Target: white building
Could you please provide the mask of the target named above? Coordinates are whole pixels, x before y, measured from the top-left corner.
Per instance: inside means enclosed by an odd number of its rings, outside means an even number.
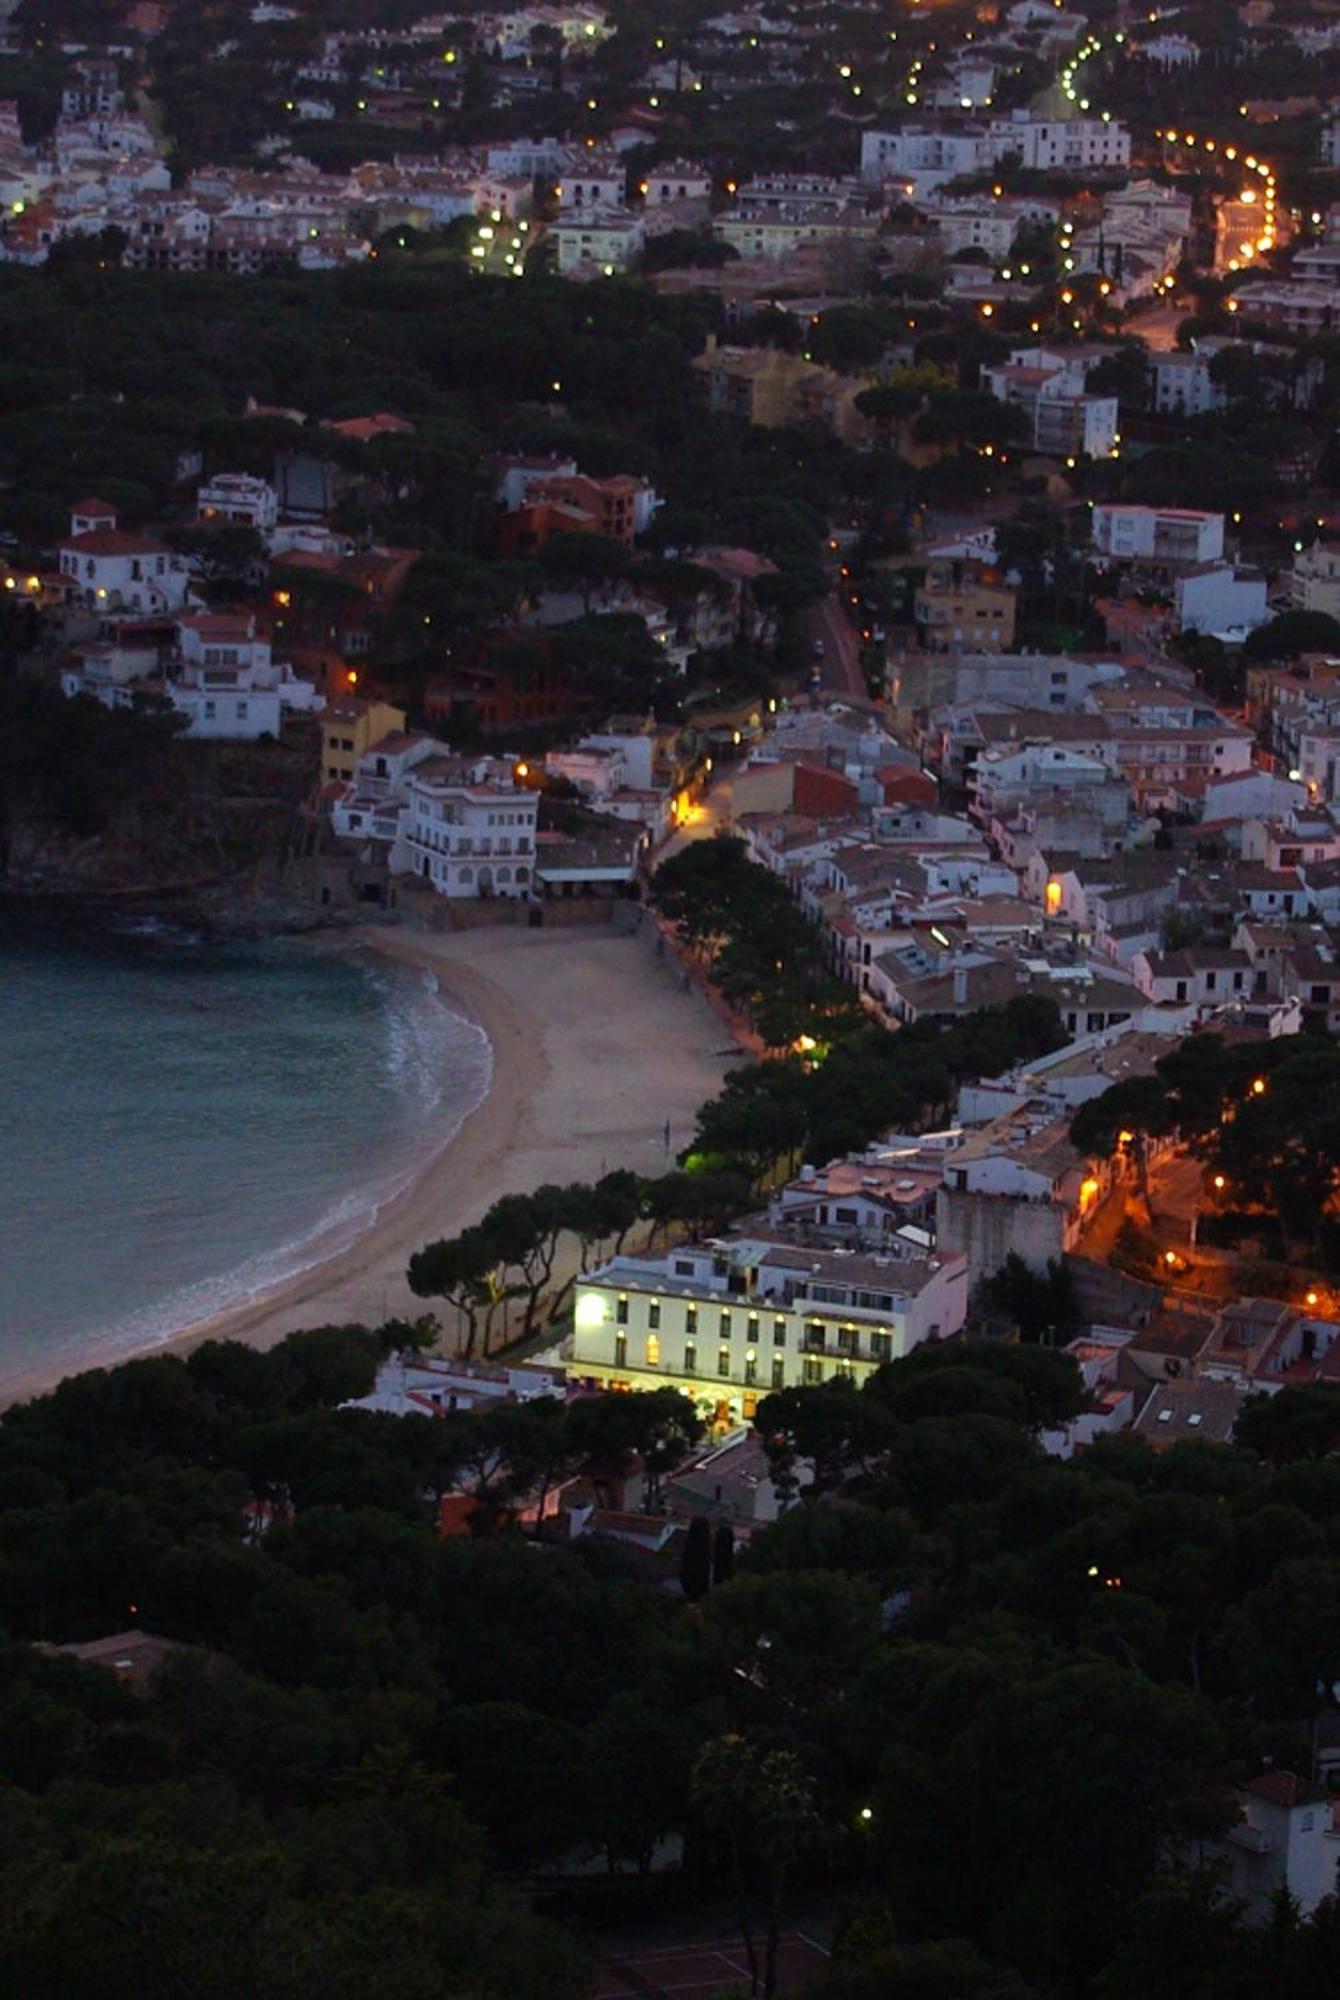
[[[1270,1922],[1278,1895],[1285,1891],[1296,1902],[1300,1917],[1309,1918],[1325,1898],[1335,1895],[1340,1864],[1340,1831],[1335,1822],[1335,1803],[1325,1788],[1310,1784],[1289,1771],[1269,1770],[1239,1789],[1238,1796],[1242,1817],[1221,1842],[1214,1843],[1208,1854],[1227,1866],[1226,1895],[1245,1904],[1247,1920],[1262,1924]]]
[[[529,179],[542,178],[551,179],[558,174],[565,155],[565,149],[555,137],[536,139],[519,139],[488,147],[485,156],[490,171],[509,176],[519,176]]]
[[[1107,761],[1094,750],[1084,750],[1058,742],[1032,741],[1016,746],[1000,746],[985,750],[976,759],[968,782],[973,795],[969,810],[986,822],[1012,812],[1017,806],[1041,802],[1049,794],[1062,793],[1079,805],[1087,795],[1105,794],[1112,789],[1113,774]]]
[[[1212,355],[1207,352],[1150,352],[1149,365],[1152,378],[1154,409],[1161,414],[1196,416],[1207,414],[1224,407],[1227,401],[1226,393],[1214,380],[1211,373]]]
[[[1175,615],[1179,631],[1217,636],[1226,643],[1235,642],[1270,619],[1266,579],[1261,572],[1224,563],[1213,563],[1179,576],[1175,588]]]
[[[71,517],[72,532],[59,546],[59,571],[76,585],[77,599],[87,609],[100,612],[130,611],[142,615],[159,615],[180,609],[188,599],[189,577],[185,560],[156,539],[119,529],[114,514],[102,516],[97,525],[88,525],[89,516],[74,510]]]
[[[1331,332],[1340,322],[1340,285],[1296,282],[1257,282],[1245,287],[1237,294],[1243,318],[1263,321],[1269,327],[1293,334],[1312,335]]]
[[[416,763],[406,776],[406,802],[390,857],[392,873],[414,873],[448,898],[529,897],[532,891],[539,795],[518,783],[512,763],[502,759],[466,759],[445,753]]]
[[[1013,351],[1006,362],[982,369],[982,384],[994,397],[1021,410],[1028,426],[1028,444],[1047,455],[1069,458],[1114,456],[1120,438],[1118,398],[1088,394],[1084,387],[1087,370],[1099,356],[1091,350],[1028,348]]]
[[[266,479],[244,473],[219,473],[200,486],[197,495],[197,517],[200,521],[240,524],[253,528],[261,535],[267,535],[275,528],[278,518],[278,501],[276,491]]]
[[[993,119],[989,124],[944,131],[930,126],[907,126],[898,131],[872,131],[862,134],[861,177],[868,181],[899,180],[922,192],[947,180],[980,172],[1013,155],[1024,167],[1033,171],[1116,168],[1130,164],[1130,133],[1121,123],[1105,118],[1040,119],[1026,110],[1016,110],[1007,118]]]
[[[1141,56],[1166,71],[1195,66],[1200,61],[1201,51],[1199,45],[1185,35],[1163,32],[1142,43],[1138,51]]]
[[[609,734],[586,736],[573,748],[545,753],[545,774],[564,778],[595,803],[608,803],[620,792],[632,788],[643,792],[652,788],[654,743],[647,734]]]
[[[643,818],[644,794],[639,790],[634,792],[624,756],[618,748],[583,744],[573,748],[545,753],[545,777],[564,780],[576,788],[588,809],[615,817],[639,820]],[[662,801],[664,816],[668,818],[668,801]]]
[[[1302,723],[1297,734],[1297,767],[1307,788],[1310,799],[1335,805],[1340,804],[1340,723],[1319,723]]]
[[[578,470],[577,461],[560,453],[500,457],[492,461],[494,476],[494,497],[508,511],[516,511],[526,505],[533,486],[548,479],[576,477]]]
[[[1064,1351],[1071,1355],[1079,1369],[1088,1398],[1088,1406],[1081,1414],[1055,1429],[1041,1432],[1042,1447],[1051,1455],[1067,1460],[1093,1443],[1100,1436],[1128,1428],[1136,1413],[1136,1392],[1119,1381],[1118,1369],[1123,1350],[1133,1336],[1130,1330],[1093,1327],[1086,1337],[1070,1342]]]
[[[426,734],[398,731],[378,740],[357,761],[352,779],[341,786],[330,803],[332,829],[338,837],[359,841],[368,855],[386,859],[400,832],[402,815],[408,802],[408,776],[416,766],[441,753],[442,744]]]
[[[1195,1007],[1198,1014],[1211,1013],[1252,993],[1252,968],[1246,951],[1198,944],[1185,950],[1170,952],[1144,950],[1136,953],[1131,962],[1131,974],[1139,991],[1148,999],[1163,1005]]]
[[[738,208],[715,219],[714,234],[746,260],[773,260],[786,258],[806,246],[843,241],[858,250],[874,246],[878,233],[878,219],[855,201],[798,201],[794,206],[769,201],[761,203],[742,198]]]
[[[675,1387],[693,1398],[714,1423],[728,1427],[751,1418],[759,1398],[776,1389],[840,1380],[859,1381],[882,1363],[901,1357],[928,1338],[946,1337],[962,1328],[967,1306],[966,1264],[960,1256],[917,1260],[797,1247],[789,1241],[761,1236],[682,1245],[660,1258],[619,1257],[583,1278],[577,1287],[569,1380],[616,1388]]]
[[[552,233],[557,245],[557,267],[560,274],[610,275],[630,267],[641,252],[645,232],[642,218],[629,215],[582,211],[573,217],[555,224]]]
[[[1116,168],[1129,165],[1131,153],[1130,133],[1124,125],[1107,117],[1040,118],[1025,110],[1015,110],[1008,119],[992,120],[989,132],[993,163],[1014,153],[1023,165],[1028,170]]]
[[[687,201],[706,201],[711,196],[712,186],[710,174],[700,164],[676,160],[660,163],[648,170],[640,189],[649,208]]]
[[[273,661],[269,643],[257,635],[253,616],[200,612],[176,620],[173,645],[161,651],[151,635],[83,646],[60,672],[61,688],[69,696],[88,695],[110,708],[169,705],[187,720],[186,736],[197,739],[250,741],[279,736],[286,715],[315,712],[324,705],[313,684],[296,677],[288,664]]]
[[[392,1415],[422,1415],[432,1417],[495,1407],[504,1403],[526,1403],[541,1397],[562,1397],[563,1371],[530,1363],[508,1366],[434,1355],[397,1354],[380,1364],[373,1389],[366,1396],[350,1400],[339,1407],[361,1409]]]
[[[560,216],[567,217],[573,211],[598,212],[619,208],[625,200],[627,175],[623,162],[617,158],[599,159],[589,154],[584,157],[577,153],[562,170],[562,176],[556,187]]]
[[[956,61],[945,79],[930,90],[928,102],[945,108],[968,110],[988,106],[995,92],[998,74],[996,64],[988,58],[968,54]]]
[[[1168,563],[1206,563],[1218,561],[1223,556],[1224,515],[1197,510],[1103,503],[1093,508],[1092,532],[1095,549],[1114,560],[1149,560]]]
[[[1011,1254],[1017,1254],[1034,1271],[1040,1272],[1077,1243],[1085,1216],[1093,1210],[1102,1192],[1101,1167],[1089,1167],[1068,1139],[1070,1113],[1058,1117],[1054,1101],[1031,1097],[966,1137],[961,1147],[946,1155],[943,1181],[937,1197],[937,1241],[943,1250],[959,1252],[967,1258],[971,1286],[995,1275]]]
[[[1296,556],[1287,580],[1290,608],[1302,611],[1321,613],[1340,619],[1340,550],[1317,543]]]
[[[255,740],[279,736],[285,714],[317,712],[324,704],[314,685],[295,676],[290,665],[273,661],[269,641],[257,636],[254,616],[200,612],[177,621],[177,650],[168,663],[163,690],[175,709],[188,719],[188,737],[221,740]]]
[[[936,213],[935,219],[941,246],[946,256],[953,257],[965,249],[981,249],[996,263],[1006,259],[1017,232],[1016,219],[1013,210],[989,201],[979,201],[974,203],[946,204]]]
[[[895,132],[868,131],[862,134],[860,172],[866,182],[900,181],[921,192],[949,180],[975,173],[992,164],[995,158],[986,134],[980,127],[964,130],[942,130],[925,126],[909,126]]]

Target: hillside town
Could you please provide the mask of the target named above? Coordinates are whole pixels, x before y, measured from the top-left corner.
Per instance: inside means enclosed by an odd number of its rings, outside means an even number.
[[[579,103],[626,35],[594,5],[300,35],[298,9],[254,7],[237,46],[304,42],[304,57],[266,61],[285,116],[244,162],[178,164],[145,92],[164,19],[97,48],[67,42],[51,129],[6,109],[4,258],[37,267],[82,241],[124,268],[264,282],[442,244],[468,277],[582,284],[615,274],[711,300],[715,326],[690,358],[689,391],[722,431],[831,442],[852,464],[804,583],[778,545],[686,531],[677,471],[663,492],[631,440],[621,471],[567,449],[495,451],[482,462],[469,557],[500,588],[482,625],[422,586],[439,552],[376,531],[414,479],[419,423],[404,410],[326,416],[245,396],[227,450],[181,450],[156,518],[126,521],[116,500],[70,496],[61,539],[16,549],[2,580],[37,672],[114,712],[167,715],[186,742],[285,747],[302,801],[285,868],[324,912],[374,910],[448,930],[568,904],[583,923],[646,922],[750,1052],[778,1055],[791,1040],[721,988],[718,966],[655,908],[661,864],[723,837],[794,903],[840,1005],[891,1035],[1033,1000],[1054,1013],[1058,1046],[959,1085],[946,1121],[803,1164],[768,1185],[766,1205],[704,1251],[614,1259],[580,1295],[566,1361],[580,1379],[615,1387],[675,1381],[717,1431],[751,1422],[761,1394],[861,1372],[992,1318],[1003,1271],[1075,1272],[1074,1347],[1108,1423],[1159,1424],[1161,1326],[1181,1314],[1196,1361],[1177,1369],[1177,1398],[1208,1384],[1223,1437],[1242,1398],[1324,1371],[1338,1325],[1323,1263],[1274,1273],[1286,1334],[1229,1366],[1222,1321],[1272,1237],[1233,1212],[1222,1175],[1188,1179],[1186,1133],[1076,1145],[1075,1114],[1202,1034],[1277,1055],[1340,1031],[1340,552],[1329,548],[1328,448],[1313,415],[1334,393],[1327,287],[1340,276],[1326,119],[1318,159],[1271,163],[1302,112],[1262,99],[1200,137],[1126,115],[1216,56],[1160,17],[1102,30],[1068,9],[1024,1],[944,42],[915,21],[884,34],[876,63],[825,65],[831,32],[805,10],[708,22],[693,49],[661,37],[617,104]],[[781,129],[774,158],[722,182],[719,144],[695,153],[682,135],[710,107],[823,76],[846,161],[797,160]],[[1262,396],[1275,400],[1272,500],[1237,489],[1221,440]],[[313,131],[349,125],[356,114],[406,147],[341,168],[303,151]],[[1260,53],[1325,77],[1333,44],[1262,19],[1244,31]],[[486,75],[497,139],[427,145]],[[537,100],[600,129],[561,139],[515,136]],[[592,676],[589,654],[614,648],[620,668]]]
[[[709,1038],[721,1087],[683,1131],[645,1081],[642,1154],[577,1180],[520,1185],[416,1249],[378,1332],[313,1315],[234,1377],[221,1339],[168,1358],[188,1445],[242,1482],[197,1504],[256,1565],[339,1563],[350,1521],[413,1518],[505,1657],[483,1560],[526,1541],[539,1623],[594,1647],[562,1589],[626,1590],[647,1627],[688,1610],[694,1630],[600,1662],[621,1732],[578,1811],[579,1699],[544,1710],[545,1647],[492,1683],[428,1647],[387,1711],[329,1753],[347,1795],[442,1769],[534,1921],[598,1937],[598,1972],[470,1972],[471,1994],[763,1993],[1129,2000],[1308,1992],[1335,1939],[1340,1786],[1333,1484],[1340,1439],[1340,6],[969,0],[706,10],[574,1],[498,14],[289,0],[217,7],[22,0],[0,25],[0,887],[21,901],[193,912],[202,885],[254,928],[427,939],[430,973],[524,931],[542,1011],[545,950],[619,947]],[[950,1856],[949,1791],[999,1833],[1055,1716],[1075,1744],[1047,1767],[1059,1792],[1110,1703],[1109,1767],[1213,1713],[1216,1745],[1149,1773],[1129,1854],[1026,1826],[1046,1916],[1002,1882],[992,1912],[914,1869],[908,1810]],[[46,1592],[24,1577],[15,1627],[34,1652],[112,1668],[128,1708],[232,1646],[232,1626],[163,1581],[148,1555],[48,1624]],[[942,1678],[982,1705],[1012,1692],[983,1742],[867,1752],[887,1710],[930,1716]],[[37,1403],[15,1505],[47,1506],[58,1453],[86,1445],[63,1388]],[[734,1870],[745,1958],[651,1891],[680,1869],[731,1936],[724,1856]],[[90,1457],[147,1508],[167,1505],[159,1458],[116,1457],[89,1418]],[[551,1786],[524,1837],[498,1804],[526,1740]],[[346,1671],[316,1580],[296,1629],[331,1691]],[[247,1668],[304,1687],[273,1616],[246,1628]],[[664,1747],[653,1724],[692,1657],[695,1741]],[[601,1818],[645,1737],[655,1798]],[[127,1422],[177,1452],[163,1402],[127,1394]],[[1013,1743],[1027,1679],[1047,1669],[1054,1699]],[[1227,1984],[1199,1987],[1186,1970],[1211,1932]],[[1154,1967],[1164,1898],[1174,1901],[1181,1959]],[[453,1670],[480,1732],[451,1735]],[[823,1710],[828,1631],[846,1720]]]

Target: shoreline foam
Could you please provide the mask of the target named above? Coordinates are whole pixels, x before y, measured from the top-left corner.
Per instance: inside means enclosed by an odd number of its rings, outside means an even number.
[[[527,1190],[548,1180],[588,1179],[619,1165],[652,1174],[668,1162],[659,1134],[669,1119],[674,1151],[686,1143],[697,1106],[719,1086],[724,1063],[713,1045],[721,1033],[709,1012],[647,948],[643,939],[606,926],[547,930],[508,927],[442,935],[385,927],[332,935],[330,943],[367,950],[434,975],[445,1005],[484,1031],[493,1051],[489,1084],[483,1096],[406,1185],[376,1207],[353,1241],[262,1291],[111,1359],[81,1366],[113,1365],[141,1354],[185,1352],[207,1339],[236,1339],[267,1348],[289,1332],[326,1324],[372,1323],[431,1309],[409,1291],[404,1270],[412,1250],[474,1222],[502,1193]],[[32,1369],[0,1388],[0,1404],[40,1394],[82,1366]]]
[[[238,1314],[260,1306],[355,1247],[423,1179],[454,1140],[463,1123],[487,1096],[492,1077],[492,1046],[483,1028],[463,1008],[454,1007],[436,970],[412,966],[343,932],[312,937],[311,942],[343,956],[388,963],[407,972],[422,972],[429,1004],[450,1018],[453,1029],[478,1038],[474,1054],[479,1060],[480,1075],[468,1078],[470,1101],[433,1118],[404,1148],[382,1164],[374,1187],[349,1186],[306,1226],[299,1224],[290,1239],[264,1248],[210,1278],[199,1279],[114,1323],[86,1335],[65,1373],[110,1366],[166,1348],[222,1315]],[[394,993],[388,990],[385,1006],[389,1032],[395,1023]],[[9,1386],[0,1378],[0,1406],[12,1398]],[[441,1095],[462,1079],[452,1069]]]

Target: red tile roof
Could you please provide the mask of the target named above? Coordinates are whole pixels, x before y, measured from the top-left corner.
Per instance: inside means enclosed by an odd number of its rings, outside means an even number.
[[[385,435],[413,434],[415,426],[404,419],[389,413],[382,412],[367,416],[328,423],[324,426],[343,438],[359,442],[368,442]]]
[[[80,555],[97,556],[118,556],[141,555],[166,556],[172,553],[166,544],[120,529],[111,528],[94,530],[65,538],[60,545],[62,550],[68,549]]]
[[[1285,1808],[1315,1803],[1328,1796],[1323,1790],[1292,1772],[1280,1770],[1271,1770],[1248,1782],[1243,1788],[1247,1792],[1269,1803]]]

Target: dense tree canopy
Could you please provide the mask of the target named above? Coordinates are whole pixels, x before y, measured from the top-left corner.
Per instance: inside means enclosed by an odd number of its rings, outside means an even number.
[[[1045,1456],[1037,1439],[1083,1403],[1074,1362],[1042,1348],[949,1343],[879,1370],[864,1389],[795,1390],[763,1401],[756,1423],[782,1483],[801,1456],[817,1470],[793,1508],[730,1561],[700,1537],[691,1604],[633,1571],[614,1547],[505,1526],[519,1501],[633,1448],[664,1468],[693,1443],[697,1424],[675,1392],[498,1408],[485,1417],[390,1417],[339,1406],[368,1388],[379,1360],[428,1326],[297,1334],[267,1354],[218,1343],[72,1379],[0,1421],[0,1833],[8,1879],[0,1967],[6,1991],[41,1994],[359,1995],[577,1998],[590,1978],[567,1922],[537,1915],[505,1880],[583,1853],[646,1872],[664,1833],[687,1837],[678,1895],[710,1925],[744,1921],[761,1964],[796,1890],[830,1908],[838,1952],[817,1991],[836,2000],[884,1994],[1051,2000],[1245,1992],[1242,1966],[1277,1965],[1271,1992],[1311,1994],[1335,1916],[1287,1925],[1269,1962],[1233,1913],[1165,1865],[1231,1816],[1229,1786],[1270,1759],[1305,1770],[1316,1705],[1340,1673],[1335,1391],[1287,1391],[1248,1410],[1237,1447],[1104,1442],[1067,1464]],[[145,1691],[41,1648],[130,1626],[178,1645]],[[475,1534],[459,1541],[435,1533],[439,1495],[475,1494]],[[1182,1962],[1215,1976],[1203,1989],[1166,1983]]]

